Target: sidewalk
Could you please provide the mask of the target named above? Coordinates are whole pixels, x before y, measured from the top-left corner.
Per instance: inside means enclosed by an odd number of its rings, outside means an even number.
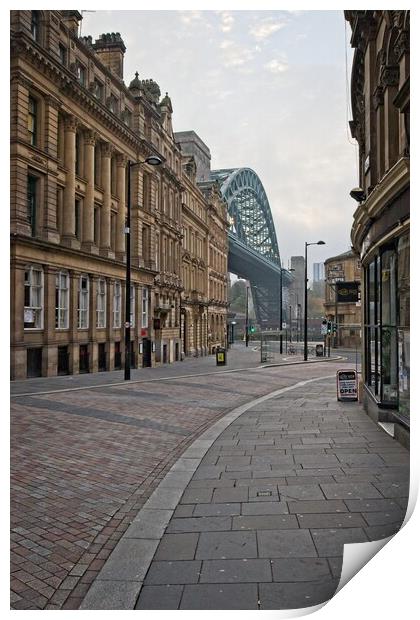
[[[200,436],[177,461],[140,511],[106,562],[79,609],[291,609],[317,605],[332,597],[339,582],[344,544],[382,539],[398,531],[404,519],[409,486],[409,453],[372,422],[357,403],[337,403],[334,378],[318,378],[299,382],[236,408]]]

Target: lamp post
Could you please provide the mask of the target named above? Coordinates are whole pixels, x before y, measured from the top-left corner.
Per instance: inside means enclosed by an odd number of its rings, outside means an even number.
[[[249,344],[249,287],[247,284],[246,289],[246,306],[245,327],[245,344],[247,348]]]
[[[307,313],[307,250],[308,246],[313,245],[323,245],[326,243],[321,240],[320,241],[311,243],[305,242],[305,251],[304,274],[304,361],[307,361],[308,351],[307,326],[307,322],[308,318]]]
[[[128,161],[127,166],[128,170],[127,191],[127,209],[125,233],[126,241],[126,273],[125,296],[125,357],[124,380],[130,380],[131,376],[131,329],[130,314],[131,300],[130,296],[131,282],[131,196],[131,168],[146,163],[153,166],[161,165],[163,161],[159,156],[148,156],[145,160],[132,162]]]

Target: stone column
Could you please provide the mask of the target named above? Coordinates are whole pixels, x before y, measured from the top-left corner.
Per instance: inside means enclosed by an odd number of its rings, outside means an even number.
[[[86,179],[86,188],[83,209],[83,232],[82,249],[90,252],[99,253],[94,243],[94,159],[96,136],[92,130],[86,130],[84,133],[84,175]]]
[[[116,161],[117,167],[117,194],[119,202],[117,218],[116,235],[116,256],[118,260],[125,261],[125,234],[124,234],[126,214],[126,173],[127,159],[123,154],[118,154]]]
[[[399,153],[398,139],[399,119],[399,112],[393,102],[398,91],[399,73],[399,66],[382,66],[381,79],[381,85],[384,91],[384,104],[385,126],[385,171],[389,170],[397,161]]]
[[[65,245],[72,248],[79,248],[80,244],[75,234],[75,171],[76,149],[76,137],[77,121],[75,117],[70,116],[65,119],[65,141],[64,164],[66,171],[66,184],[64,190],[63,213],[63,233],[61,237],[61,242]]]
[[[102,162],[101,176],[103,191],[103,200],[101,216],[100,235],[100,254],[103,256],[113,258],[114,254],[111,249],[111,159],[113,148],[110,143],[102,143]]]

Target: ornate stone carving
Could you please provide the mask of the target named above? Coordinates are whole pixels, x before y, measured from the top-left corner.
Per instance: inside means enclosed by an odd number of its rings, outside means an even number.
[[[384,101],[383,92],[383,87],[379,85],[375,90],[372,99],[374,108],[376,111],[381,104],[382,106]]]
[[[144,79],[146,80],[141,80],[141,84],[142,90],[146,99],[153,103],[157,105],[159,101],[161,94],[159,86],[154,80],[150,79]]]
[[[103,157],[111,157],[113,153],[114,149],[113,145],[111,143],[107,142],[102,142],[101,145],[101,152]]]
[[[62,105],[61,102],[50,95],[45,98],[46,103],[50,106],[56,110],[60,110]]]
[[[384,66],[381,72],[381,76],[380,80],[381,84],[384,88],[391,86],[397,86],[399,82],[399,66],[391,66],[387,65],[389,66]]]
[[[98,136],[96,132],[90,129],[86,129],[83,133],[84,137],[84,143],[89,145],[94,146],[98,138]]]
[[[394,52],[398,62],[404,54],[408,54],[410,50],[410,39],[408,31],[401,31],[399,34],[394,47]]]
[[[128,160],[127,156],[121,153],[118,153],[116,156],[116,163],[117,167],[126,167]]]
[[[65,117],[64,122],[65,131],[71,131],[76,132],[78,125],[78,120],[73,116],[69,115]]]

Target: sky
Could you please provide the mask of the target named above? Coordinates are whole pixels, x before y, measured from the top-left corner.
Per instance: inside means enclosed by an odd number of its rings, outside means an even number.
[[[327,245],[308,248],[308,263],[318,262],[351,249],[350,231],[356,203],[349,196],[349,190],[358,185],[356,169],[356,150],[348,130],[348,108],[346,81],[346,52],[350,76],[352,51],[348,42],[351,29],[346,29],[343,11],[207,10],[136,10],[83,11],[82,35],[92,35],[95,40],[103,32],[120,32],[127,48],[124,61],[124,79],[128,85],[137,70],[141,79],[152,78],[159,84],[162,95],[168,92],[172,102],[174,131],[194,130],[209,147],[212,155],[212,168],[252,167],[262,181],[271,207],[283,265],[287,268],[291,256],[304,254],[305,242],[324,240]],[[312,279],[311,265],[307,272]]]

